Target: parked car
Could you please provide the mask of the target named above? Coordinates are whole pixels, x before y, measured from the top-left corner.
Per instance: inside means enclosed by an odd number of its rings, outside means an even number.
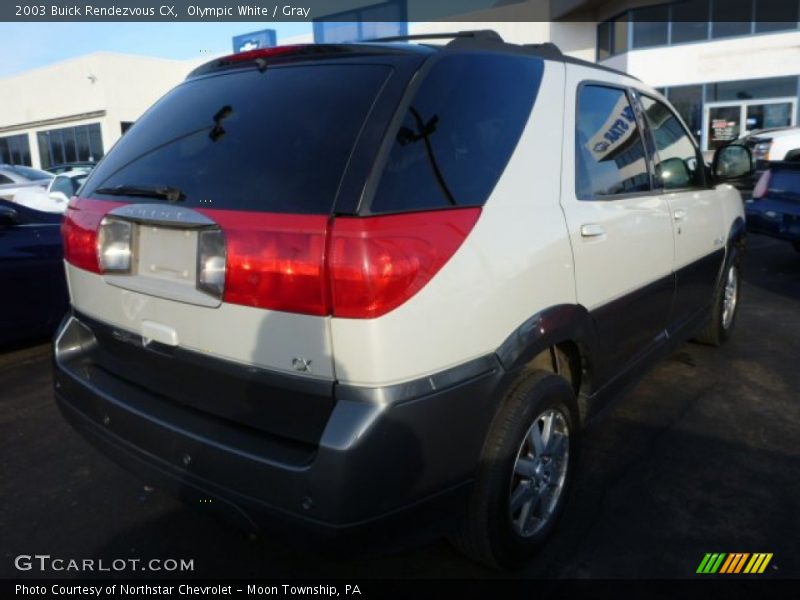
[[[574,476],[581,428],[658,357],[691,337],[719,346],[735,327],[744,222],[742,197],[725,180],[749,175],[751,158],[747,147],[722,148],[707,173],[694,140],[664,96],[627,74],[563,56],[554,45],[507,45],[493,32],[468,32],[442,47],[395,43],[278,47],[217,59],[198,68],[149,110],[98,165],[67,212],[63,234],[72,308],[55,343],[55,394],[62,413],[82,434],[123,465],[199,506],[218,507],[249,527],[279,522],[314,534],[379,536],[380,528],[416,529],[429,526],[449,535],[463,552],[491,566],[514,567],[532,555],[552,532]]]
[[[53,177],[53,174],[26,166],[16,165],[0,164],[0,199],[9,200],[13,200],[16,193],[22,189],[33,187],[37,187],[41,188],[46,187]]]
[[[81,170],[65,172],[50,179],[46,189],[39,186],[28,187],[18,190],[14,197],[14,202],[39,211],[61,213],[65,212],[70,198],[77,192],[89,174]]]
[[[76,162],[71,162],[54,165],[48,168],[47,171],[56,175],[68,172],[83,171],[87,173],[95,167],[97,163],[92,161],[80,161]]]
[[[794,160],[771,162],[768,170],[763,173],[753,192],[752,199],[747,201],[745,206],[747,231],[791,242],[796,250],[800,253],[800,154]]]
[[[734,143],[746,145],[751,151],[755,164],[755,170],[752,177],[748,181],[745,189],[750,190],[754,187],[763,173],[768,169],[771,162],[775,161],[794,160],[800,156],[800,127],[781,127],[756,131],[741,138]]]
[[[0,345],[51,335],[66,312],[68,304],[60,228],[62,221],[61,215],[34,210],[0,199],[0,280],[6,293],[2,294],[0,301]]]

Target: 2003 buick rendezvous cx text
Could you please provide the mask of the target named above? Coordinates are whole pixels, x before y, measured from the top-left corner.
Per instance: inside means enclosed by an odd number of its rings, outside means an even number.
[[[121,464],[188,499],[209,498],[251,526],[279,522],[337,534],[407,522],[437,526],[470,555],[496,567],[518,565],[540,545],[553,527],[572,479],[580,429],[610,396],[673,344],[693,336],[718,345],[731,334],[737,305],[743,215],[740,195],[721,179],[745,174],[751,167],[747,148],[725,147],[709,172],[683,124],[659,93],[628,76],[565,57],[553,45],[508,45],[490,32],[471,32],[441,46],[392,43],[279,47],[220,58],[200,67],[145,114],[98,166],[70,206],[63,231],[72,308],[57,337],[55,352],[57,404],[77,429]]]

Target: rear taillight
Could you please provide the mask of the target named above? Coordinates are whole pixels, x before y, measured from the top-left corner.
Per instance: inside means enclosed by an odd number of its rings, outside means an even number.
[[[752,197],[754,199],[760,199],[766,196],[768,189],[771,176],[771,171],[767,170],[762,174],[753,190]]]
[[[201,210],[221,227],[226,243],[227,257],[223,300],[226,302],[275,310],[315,315],[329,315],[328,288],[324,270],[324,261],[328,222],[328,216],[277,214],[214,210]]]
[[[261,213],[208,209],[197,209],[219,226],[198,231],[196,287],[228,303],[301,314],[366,319],[379,317],[400,306],[423,288],[456,252],[474,226],[480,214],[481,208],[459,208],[446,210],[366,217],[329,217],[325,215],[304,215]],[[96,273],[126,273],[131,271],[134,229],[131,223],[106,213],[121,204],[94,200],[72,199],[62,228],[66,260],[75,266]]]
[[[101,270],[98,254],[98,232],[101,222],[106,214],[114,208],[120,206],[120,203],[104,201],[73,198],[68,207],[62,227],[62,234],[65,260],[76,267],[99,274]]]
[[[459,209],[370,217],[338,217],[332,220],[325,216],[272,214],[209,210],[201,211],[220,225],[226,244],[227,256],[223,298],[225,302],[296,313],[347,318],[375,318],[387,313],[407,301],[427,283],[455,253],[475,224],[480,213],[480,208]]]
[[[375,318],[387,313],[407,301],[426,285],[458,249],[475,224],[480,213],[480,208],[459,209],[370,217],[337,218],[334,222],[329,253],[329,263],[333,316],[346,318]]]

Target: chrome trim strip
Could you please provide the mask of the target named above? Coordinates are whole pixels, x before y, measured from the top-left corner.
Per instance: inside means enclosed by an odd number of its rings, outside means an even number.
[[[168,204],[129,204],[111,210],[108,214],[117,217],[140,223],[197,228],[216,225],[214,221],[197,211],[184,207]]]

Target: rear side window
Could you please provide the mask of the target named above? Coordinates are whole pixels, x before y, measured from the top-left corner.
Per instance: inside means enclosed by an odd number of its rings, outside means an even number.
[[[616,195],[649,191],[651,187],[643,143],[633,109],[624,90],[596,85],[583,85],[579,92],[576,132],[576,192],[579,199],[599,199]]]
[[[772,171],[768,186],[768,195],[773,198],[782,198],[787,199],[800,200],[800,165],[796,168],[777,168]]]
[[[419,87],[407,110],[397,133],[370,207],[372,213],[399,212],[455,206],[480,206],[486,201],[506,167],[527,122],[540,84],[543,68],[542,60],[526,57],[475,54],[444,56],[434,64]]]
[[[197,207],[302,214],[326,214],[331,211],[342,175],[363,123],[391,68],[383,65],[314,65],[242,70],[187,81],[168,93],[131,128],[92,173],[84,189],[84,196],[94,196],[97,189],[121,186],[178,188],[184,195],[183,204]],[[129,198],[133,201],[154,202],[149,198]]]
[[[677,118],[664,104],[647,96],[640,96],[641,102],[649,129],[654,139],[657,152],[655,179],[667,190],[704,186],[703,168],[696,147]]]

